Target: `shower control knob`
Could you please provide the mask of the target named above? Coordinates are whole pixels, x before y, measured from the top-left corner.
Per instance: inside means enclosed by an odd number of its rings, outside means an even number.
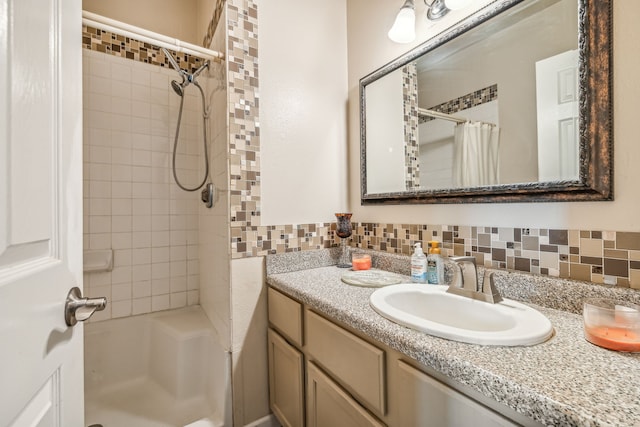
[[[91,298],[83,298],[81,291],[78,287],[73,287],[68,293],[65,305],[65,321],[68,326],[74,326],[79,321],[84,321],[90,318],[95,312],[104,310],[107,304],[107,300],[105,297]]]
[[[205,202],[205,204],[207,208],[211,208],[213,205],[215,197],[215,188],[212,183],[207,183],[201,192],[201,199],[204,204]]]

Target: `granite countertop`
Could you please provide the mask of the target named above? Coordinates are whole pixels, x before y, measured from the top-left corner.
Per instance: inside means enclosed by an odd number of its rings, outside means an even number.
[[[348,325],[374,339],[518,412],[543,424],[553,426],[640,426],[640,354],[617,353],[592,345],[584,339],[581,315],[524,301],[548,317],[553,325],[556,334],[545,343],[528,347],[498,347],[467,344],[434,337],[396,324],[377,314],[369,305],[369,297],[375,289],[347,285],[339,279],[345,271],[332,265],[313,268],[313,263],[302,263],[304,270],[285,272],[278,268],[268,268],[267,283],[332,319]]]

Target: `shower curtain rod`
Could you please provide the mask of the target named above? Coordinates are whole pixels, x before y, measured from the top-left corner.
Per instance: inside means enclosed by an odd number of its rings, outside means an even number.
[[[464,123],[470,120],[464,118],[453,116],[448,114],[422,108],[418,108],[418,113],[425,116],[442,119],[452,121],[458,123]]]
[[[82,10],[82,23],[85,25],[111,32],[128,37],[160,47],[164,47],[178,52],[216,61],[224,60],[224,54],[214,50],[208,49],[170,37],[128,24],[90,12]]]
[[[442,119],[459,123],[463,123],[470,122],[471,120],[464,118],[428,109],[418,108],[419,115]],[[492,126],[496,126],[494,123],[486,122],[480,122]]]

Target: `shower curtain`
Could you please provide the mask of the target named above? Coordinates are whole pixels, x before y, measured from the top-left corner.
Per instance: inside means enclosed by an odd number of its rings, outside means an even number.
[[[472,187],[498,184],[499,162],[499,128],[495,125],[479,122],[466,122],[456,125],[454,132],[454,154],[453,179],[455,187]]]

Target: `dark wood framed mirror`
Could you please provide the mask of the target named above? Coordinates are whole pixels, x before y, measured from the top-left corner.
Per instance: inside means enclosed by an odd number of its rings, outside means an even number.
[[[594,201],[613,200],[612,67],[612,0],[504,0],[490,4],[443,33],[427,41],[360,80],[361,158],[361,204],[393,204]]]

